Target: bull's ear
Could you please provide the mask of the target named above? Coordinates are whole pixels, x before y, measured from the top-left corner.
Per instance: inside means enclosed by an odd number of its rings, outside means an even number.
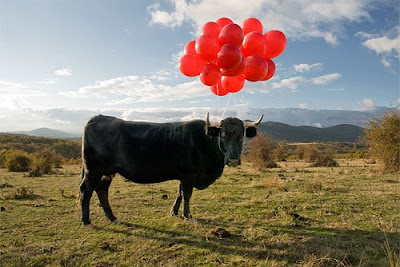
[[[207,130],[206,134],[209,136],[213,137],[217,137],[219,135],[221,128],[217,127],[210,126],[206,128]]]
[[[247,127],[246,130],[246,137],[251,138],[256,136],[257,135],[257,131],[256,127]]]

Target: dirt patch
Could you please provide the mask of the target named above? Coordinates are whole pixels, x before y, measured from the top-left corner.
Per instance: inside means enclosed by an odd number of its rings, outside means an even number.
[[[231,233],[225,229],[223,228],[217,228],[213,230],[211,230],[211,234],[212,234],[220,238],[227,238],[231,237]]]
[[[15,187],[7,183],[3,183],[1,184],[0,185],[0,189],[5,188],[11,188]]]

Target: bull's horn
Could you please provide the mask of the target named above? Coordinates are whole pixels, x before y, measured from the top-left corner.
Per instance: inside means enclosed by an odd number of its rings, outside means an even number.
[[[259,119],[255,122],[244,122],[244,126],[247,127],[254,127],[260,124],[262,120],[264,115],[261,115]]]
[[[209,112],[207,113],[206,122],[206,126],[208,127],[212,126],[210,127],[220,127],[221,125],[220,121],[219,123],[210,123],[209,116]]]

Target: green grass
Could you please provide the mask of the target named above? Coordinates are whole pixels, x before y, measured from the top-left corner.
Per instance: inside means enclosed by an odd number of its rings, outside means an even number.
[[[280,162],[281,168],[259,173],[247,164],[239,168],[226,168],[223,176],[207,189],[201,191],[195,190],[191,202],[191,210],[198,223],[193,223],[169,216],[169,211],[175,197],[178,181],[173,181],[151,185],[141,185],[128,182],[117,176],[111,185],[110,200],[114,212],[121,222],[132,224],[117,225],[110,224],[103,213],[96,195],[91,200],[91,218],[95,228],[88,229],[81,226],[78,202],[79,166],[67,166],[60,170],[58,175],[34,178],[0,169],[0,186],[0,198],[0,206],[6,209],[0,212],[0,266],[229,266],[389,266],[398,263],[400,235],[400,181],[397,175],[375,173],[373,166],[360,161],[339,161],[340,168],[309,168],[301,162]],[[36,197],[19,199],[9,198],[22,187],[27,188]],[[231,233],[230,238],[219,238],[211,233],[218,227],[223,227]]]

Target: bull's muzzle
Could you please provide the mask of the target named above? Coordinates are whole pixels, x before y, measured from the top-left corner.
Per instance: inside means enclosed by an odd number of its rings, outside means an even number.
[[[240,159],[228,159],[227,165],[230,167],[235,167],[239,166],[241,162],[240,163]]]

